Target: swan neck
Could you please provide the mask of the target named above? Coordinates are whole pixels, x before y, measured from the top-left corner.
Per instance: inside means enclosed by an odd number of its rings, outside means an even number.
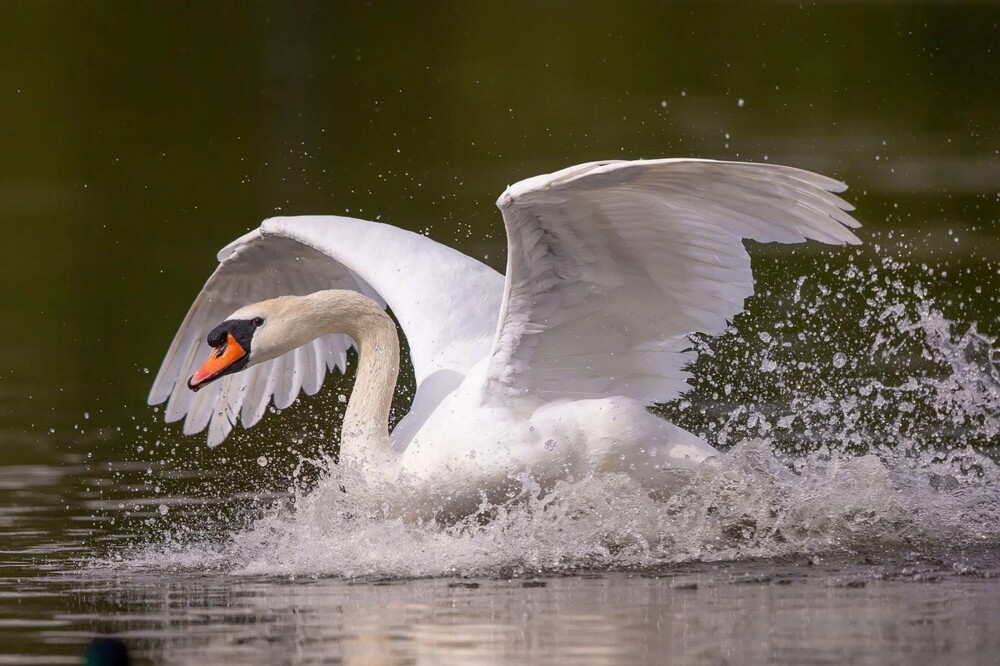
[[[358,345],[358,371],[345,414],[342,437],[342,447],[349,439],[384,440],[387,444],[389,435],[389,417],[399,370],[399,344],[394,321],[382,311],[381,317],[358,328],[357,332],[349,333]]]
[[[332,313],[335,323],[328,332],[346,333],[354,340],[358,348],[358,369],[344,417],[341,436],[341,459],[357,460],[378,457],[380,463],[382,457],[389,454],[389,417],[399,370],[400,348],[395,323],[380,305],[365,296],[352,291],[331,290],[323,293],[336,302],[336,306],[325,310]]]
[[[333,289],[320,291],[304,296],[280,297],[271,302],[269,316],[274,323],[264,325],[253,339],[261,362],[291,351],[319,337],[331,334],[345,334],[353,339],[358,349],[358,369],[343,421],[340,450],[342,460],[358,461],[364,467],[381,466],[396,457],[389,444],[389,417],[399,370],[400,350],[396,324],[379,303],[357,291]]]

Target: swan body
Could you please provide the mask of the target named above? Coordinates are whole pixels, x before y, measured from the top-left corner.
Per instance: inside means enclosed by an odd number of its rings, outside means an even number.
[[[166,420],[184,420],[186,435],[208,429],[208,445],[217,446],[238,422],[254,426],[272,400],[279,409],[292,404],[300,390],[316,394],[328,369],[345,369],[347,348],[358,348],[358,372],[342,425],[341,460],[353,461],[401,493],[400,504],[435,495],[436,507],[474,503],[481,493],[501,493],[526,472],[543,482],[600,471],[625,472],[655,491],[668,493],[715,450],[696,436],[647,412],[647,405],[676,398],[687,389],[685,366],[693,359],[688,334],[722,332],[754,288],[744,240],[791,243],[812,239],[831,244],[857,244],[850,205],[837,196],[844,184],[810,172],[777,165],[678,159],[587,163],[509,186],[498,201],[509,237],[506,275],[427,237],[379,223],[335,216],[274,217],[219,251],[220,264],[191,307],[162,364],[148,399],[151,404],[166,402]],[[389,433],[389,413],[400,361],[397,330],[385,307],[391,308],[407,337],[418,388],[410,412]]]

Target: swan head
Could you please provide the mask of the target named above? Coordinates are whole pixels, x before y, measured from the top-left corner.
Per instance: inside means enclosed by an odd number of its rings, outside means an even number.
[[[209,357],[188,381],[188,387],[195,391],[216,380],[277,357],[306,343],[317,336],[310,328],[309,314],[312,309],[309,297],[286,296],[249,305],[239,309],[208,333],[206,340],[212,350]]]

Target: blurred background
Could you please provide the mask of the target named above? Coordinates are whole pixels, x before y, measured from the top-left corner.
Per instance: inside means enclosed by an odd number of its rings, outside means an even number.
[[[1000,26],[1000,6],[988,3],[602,2],[508,3],[122,3],[10,2],[0,4],[0,86],[0,218],[6,233],[0,251],[4,314],[0,320],[0,422],[4,459],[27,461],[82,442],[79,433],[155,426],[143,398],[180,318],[215,265],[215,250],[273,214],[344,213],[423,231],[503,269],[503,227],[493,203],[507,183],[594,159],[687,156],[778,162],[819,171],[847,181],[869,241],[885,230],[910,239],[908,249],[980,268],[1000,254],[995,232],[1000,193]],[[955,271],[938,286],[943,292],[965,284],[995,291],[997,277],[987,268],[971,279]],[[997,316],[995,302],[986,293],[978,302],[990,328]],[[122,447],[127,441],[109,434],[105,446]]]
[[[59,449],[122,457],[137,427],[171,438],[179,429],[162,427],[143,398],[183,314],[215,265],[215,250],[273,214],[334,213],[377,219],[426,233],[503,269],[503,225],[493,203],[507,183],[594,159],[687,156],[778,162],[815,170],[847,181],[871,251],[905,241],[905,259],[954,263],[925,285],[949,307],[948,294],[963,293],[947,314],[996,330],[996,224],[1000,201],[1000,43],[1000,6],[986,3],[588,3],[189,3],[80,3],[14,1],[0,4],[0,44],[0,214],[6,233],[0,252],[4,313],[0,321],[0,431],[5,461],[42,461]],[[766,278],[768,249],[760,250],[755,270]]]

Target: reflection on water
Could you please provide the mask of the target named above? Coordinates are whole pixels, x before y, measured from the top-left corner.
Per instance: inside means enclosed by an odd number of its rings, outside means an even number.
[[[1000,569],[984,570],[962,563],[921,560],[875,564],[851,559],[829,560],[802,560],[690,565],[658,571],[515,579],[447,579],[347,582],[336,579],[233,578],[209,575],[119,574],[111,570],[50,579],[45,584],[61,591],[68,608],[51,619],[25,619],[34,637],[53,646],[83,642],[97,626],[118,633],[142,659],[159,664],[199,664],[214,660],[244,664],[307,663],[392,664],[657,663],[698,664],[745,663],[931,663],[971,661],[1000,649],[1000,636],[993,630],[1000,619],[995,600],[1000,591]]]

